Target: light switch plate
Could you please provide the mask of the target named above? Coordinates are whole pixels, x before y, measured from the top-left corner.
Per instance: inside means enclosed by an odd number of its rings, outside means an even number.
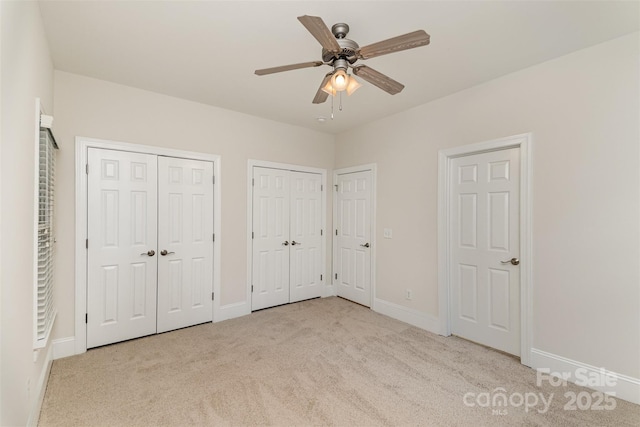
[[[392,229],[388,228],[384,228],[383,233],[383,237],[389,239],[393,238],[392,237]]]

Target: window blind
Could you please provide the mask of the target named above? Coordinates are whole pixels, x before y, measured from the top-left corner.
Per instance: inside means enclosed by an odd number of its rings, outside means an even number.
[[[38,196],[37,229],[37,277],[35,293],[34,322],[34,348],[41,348],[46,346],[52,328],[55,315],[53,296],[53,275],[55,247],[54,220],[55,185],[55,152],[57,145],[49,129],[41,127],[39,132],[38,169]]]

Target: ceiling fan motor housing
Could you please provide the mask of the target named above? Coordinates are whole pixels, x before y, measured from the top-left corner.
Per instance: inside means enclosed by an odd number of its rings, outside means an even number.
[[[339,54],[335,54],[323,48],[322,51],[322,58],[324,62],[330,62],[336,59],[347,59],[351,65],[357,60],[356,53],[360,46],[354,41],[349,39],[337,39],[337,41],[342,50]]]
[[[341,53],[335,54],[323,48],[322,51],[322,57],[324,62],[331,62],[337,59],[346,59],[351,65],[357,60],[356,53],[359,49],[359,45],[355,41],[345,38],[349,31],[349,26],[345,23],[335,23],[331,29],[332,33],[335,37],[341,49]]]

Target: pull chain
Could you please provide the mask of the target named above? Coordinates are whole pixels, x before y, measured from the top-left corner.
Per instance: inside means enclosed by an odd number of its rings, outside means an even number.
[[[331,96],[331,120],[335,119],[334,118],[334,96]]]
[[[342,111],[342,91],[340,92],[339,105],[339,111]]]

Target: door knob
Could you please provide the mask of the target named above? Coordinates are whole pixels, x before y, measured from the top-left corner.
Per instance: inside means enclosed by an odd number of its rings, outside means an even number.
[[[150,251],[140,254],[143,255],[147,255],[151,257],[155,255],[155,251],[153,250],[148,250]]]
[[[368,248],[369,246],[370,248],[370,244],[368,242],[364,244],[360,244],[360,246]]]
[[[510,264],[514,265],[519,265],[520,262],[518,258],[512,258],[512,259],[504,261],[501,261],[502,264],[512,263]]]
[[[300,242],[296,242],[294,239],[291,243],[292,246],[299,245],[303,244]]]
[[[289,242],[285,240],[282,244],[282,245],[287,246],[289,245]]]
[[[168,252],[165,248],[165,250],[163,250],[159,253],[163,256],[165,256],[169,254],[173,254],[176,252],[170,251],[172,252]]]

